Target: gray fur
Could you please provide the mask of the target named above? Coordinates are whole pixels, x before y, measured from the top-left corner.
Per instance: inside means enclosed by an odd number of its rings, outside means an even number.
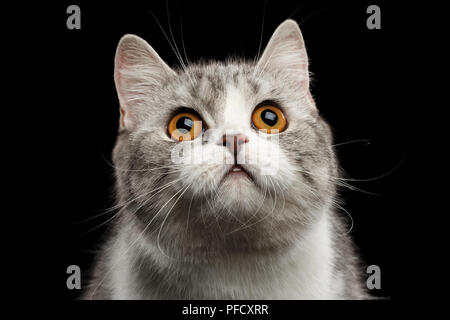
[[[298,26],[290,20],[278,28],[259,62],[230,60],[225,62],[207,62],[189,65],[186,69],[173,70],[164,64],[153,50],[136,37],[128,36],[121,41],[116,59],[116,79],[121,107],[125,109],[113,157],[115,169],[118,214],[114,220],[111,234],[98,255],[89,288],[83,297],[87,299],[289,299],[362,299],[368,297],[364,289],[357,254],[335,207],[340,173],[333,149],[331,129],[319,115],[309,91],[306,53]],[[223,168],[195,165],[185,173],[186,165],[171,163],[171,151],[177,142],[167,137],[167,122],[179,107],[189,107],[199,113],[210,128],[219,128],[229,117],[225,112],[230,85],[237,89],[245,101],[249,114],[261,100],[276,101],[283,109],[288,120],[287,130],[279,134],[279,147],[287,165],[274,177],[257,177],[255,185],[218,184]],[[317,233],[324,242],[324,261],[319,261],[331,276],[323,285],[319,279],[304,278],[305,288],[290,288],[290,279],[295,279],[295,265],[307,266],[308,261],[295,261],[300,257],[315,256],[309,235]],[[277,59],[291,59],[276,50],[285,44],[287,56],[297,49],[300,60],[285,68]],[[162,189],[167,184],[181,177],[182,171],[190,177]],[[233,195],[233,189],[239,189],[240,197]],[[328,226],[326,230],[313,231],[323,225]],[[144,55],[149,64],[139,60]],[[248,130],[252,130],[248,118]]]

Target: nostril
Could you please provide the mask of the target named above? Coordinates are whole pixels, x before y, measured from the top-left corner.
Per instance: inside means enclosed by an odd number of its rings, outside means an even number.
[[[249,142],[249,140],[247,136],[242,134],[238,134],[236,135],[223,135],[222,142],[223,146],[227,146],[233,144],[235,147]]]
[[[240,145],[246,143],[250,142],[249,141],[248,137],[244,135],[240,135],[236,137],[237,141],[238,144]]]

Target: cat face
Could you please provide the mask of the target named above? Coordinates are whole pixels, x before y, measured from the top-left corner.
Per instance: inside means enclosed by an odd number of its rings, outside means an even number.
[[[121,107],[120,132],[114,154],[120,201],[127,204],[145,225],[166,226],[167,230],[174,230],[174,225],[189,225],[188,219],[209,225],[219,220],[221,229],[237,230],[281,225],[292,226],[311,222],[329,202],[334,193],[332,177],[336,177],[336,164],[331,144],[331,135],[327,124],[320,118],[309,90],[308,62],[302,36],[296,23],[289,19],[278,27],[258,62],[235,61],[194,64],[175,71],[168,67],[148,44],[138,37],[129,35],[122,38],[117,49],[115,79]]]

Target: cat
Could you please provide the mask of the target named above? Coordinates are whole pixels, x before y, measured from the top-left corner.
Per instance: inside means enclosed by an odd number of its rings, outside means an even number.
[[[337,209],[339,201],[337,191],[341,174],[333,148],[331,129],[319,114],[309,89],[308,57],[300,29],[294,20],[286,20],[276,29],[261,56],[253,61],[231,60],[184,64],[178,69],[170,68],[147,42],[134,35],[125,35],[120,41],[116,52],[114,77],[120,105],[120,121],[118,137],[113,153],[116,183],[117,209],[110,235],[98,254],[89,285],[84,294],[84,299],[365,299],[370,297],[364,287],[359,257],[347,232],[347,226]]]

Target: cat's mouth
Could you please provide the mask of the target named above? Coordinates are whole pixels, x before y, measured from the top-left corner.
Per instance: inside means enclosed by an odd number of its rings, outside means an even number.
[[[221,182],[222,182],[226,179],[230,178],[231,179],[239,179],[244,178],[248,179],[253,182],[255,181],[251,173],[241,165],[237,164],[233,164],[223,177]]]

